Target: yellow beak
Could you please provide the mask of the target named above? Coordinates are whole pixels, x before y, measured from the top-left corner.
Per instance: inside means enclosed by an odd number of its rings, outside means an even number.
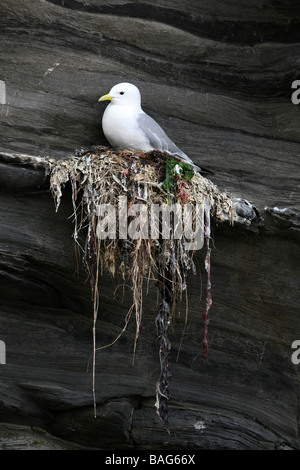
[[[101,101],[112,100],[113,98],[111,95],[107,94],[105,95],[104,95],[101,97],[100,97],[98,101]]]

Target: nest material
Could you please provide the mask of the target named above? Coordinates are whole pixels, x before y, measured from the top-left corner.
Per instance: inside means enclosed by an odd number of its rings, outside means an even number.
[[[91,285],[94,308],[93,344],[93,371],[95,371],[96,335],[96,324],[99,302],[98,286],[100,277],[104,270],[108,270],[114,277],[117,273],[131,282],[133,304],[126,316],[124,331],[133,311],[135,312],[136,328],[133,357],[135,353],[141,323],[143,304],[143,285],[151,280],[156,280],[161,297],[161,303],[157,309],[155,322],[160,344],[159,352],[161,371],[156,390],[156,406],[158,415],[167,425],[168,421],[167,403],[169,399],[170,357],[171,344],[168,338],[168,331],[175,313],[176,305],[186,290],[188,272],[195,272],[193,253],[187,249],[187,241],[184,235],[180,238],[175,237],[176,226],[171,224],[170,238],[162,238],[160,234],[157,238],[143,237],[141,233],[136,238],[131,238],[121,233],[120,220],[113,235],[108,232],[99,236],[99,207],[108,207],[117,214],[120,209],[120,198],[126,202],[127,225],[131,220],[130,208],[139,203],[140,210],[139,215],[149,216],[152,205],[188,204],[202,206],[204,210],[204,234],[206,245],[205,267],[207,274],[206,305],[203,313],[204,323],[204,357],[207,352],[207,331],[209,319],[208,313],[211,305],[210,258],[210,216],[220,221],[234,219],[234,206],[232,200],[225,194],[220,193],[217,187],[198,173],[190,173],[191,168],[188,164],[188,172],[183,171],[180,161],[172,160],[169,155],[156,151],[150,152],[116,151],[103,147],[95,147],[87,151],[76,152],[73,157],[58,161],[51,161],[50,184],[57,211],[60,204],[63,189],[67,181],[71,183],[74,214],[74,239],[88,271]],[[95,390],[95,376],[93,372],[94,407],[96,407]],[[171,161],[172,173],[168,172],[168,165]]]

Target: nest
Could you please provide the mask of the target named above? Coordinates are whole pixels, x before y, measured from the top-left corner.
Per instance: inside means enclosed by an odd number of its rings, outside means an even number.
[[[99,303],[99,284],[101,276],[105,270],[130,282],[132,294],[132,305],[126,316],[124,331],[133,312],[136,320],[136,332],[133,351],[134,357],[141,324],[143,305],[143,285],[155,280],[162,300],[156,310],[155,323],[159,341],[160,375],[156,387],[156,407],[159,417],[168,425],[168,411],[171,345],[167,334],[173,320],[177,305],[187,290],[187,276],[189,272],[195,273],[194,252],[205,243],[206,249],[205,266],[207,277],[205,307],[203,313],[204,324],[203,347],[203,357],[207,355],[207,332],[209,320],[209,310],[212,303],[210,273],[210,220],[212,216],[215,220],[233,219],[234,207],[232,200],[208,180],[195,172],[191,166],[160,152],[115,151],[102,146],[76,152],[73,157],[57,161],[51,160],[50,185],[57,211],[61,202],[62,190],[68,181],[71,185],[72,193],[74,229],[73,235],[79,256],[83,260],[90,279],[94,311],[93,338],[93,383],[94,407],[96,413],[95,385],[96,325]],[[183,231],[173,208],[192,209],[186,212],[185,226],[189,226],[191,232]],[[165,228],[166,221],[162,221],[162,211],[154,212],[153,208],[163,208],[170,216]],[[200,222],[200,232],[195,230],[196,222]],[[195,239],[188,239],[191,233]]]

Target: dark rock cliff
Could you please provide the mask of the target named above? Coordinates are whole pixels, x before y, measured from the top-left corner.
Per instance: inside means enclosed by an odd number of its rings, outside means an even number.
[[[120,2],[71,0],[52,1],[26,0],[21,3],[2,0],[0,8],[0,167],[0,339],[6,346],[6,364],[0,364],[0,449],[150,448],[197,449],[299,449],[299,365],[292,363],[292,343],[300,338],[299,295],[300,256],[299,243],[300,206],[299,195],[299,107],[291,103],[292,83],[298,76],[300,10],[295,2],[253,1],[243,6],[238,2],[161,1]],[[155,386],[159,373],[158,347],[155,326],[156,292],[151,290],[145,297],[143,320],[134,363],[132,359],[135,324],[132,320],[118,342],[98,352],[96,376],[97,419],[93,414],[91,363],[93,314],[89,284],[82,266],[77,276],[73,238],[71,193],[67,187],[59,210],[56,214],[44,163],[47,156],[56,159],[70,156],[76,148],[106,143],[100,126],[104,105],[96,100],[121,80],[135,83],[142,92],[144,109],[155,118],[183,151],[198,164],[213,183],[233,197],[245,198],[257,207],[265,223],[254,230],[220,224],[212,230],[212,306],[210,312],[208,359],[202,361],[203,312],[205,301],[204,251],[196,254],[198,276],[190,277],[188,322],[183,335],[185,312],[177,317],[170,339],[172,346],[169,414],[170,436],[155,414]],[[109,275],[105,274],[100,284],[100,304],[97,338],[99,346],[111,343],[120,332],[131,301],[121,288],[116,291]]]

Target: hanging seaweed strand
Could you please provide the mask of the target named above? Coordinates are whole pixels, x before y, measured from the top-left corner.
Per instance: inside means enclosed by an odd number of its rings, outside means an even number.
[[[174,281],[171,277],[173,272],[170,268],[170,260],[167,260],[166,253],[166,243],[165,239],[162,243],[163,267],[163,272],[159,280],[159,288],[162,299],[162,301],[157,310],[155,321],[158,338],[160,341],[159,353],[160,365],[160,376],[156,386],[156,401],[155,405],[157,413],[166,426],[168,426],[168,400],[170,399],[169,386],[169,381],[171,376],[170,369],[170,360],[171,344],[168,337],[168,333],[171,322],[171,314],[174,297]]]
[[[211,275],[210,254],[211,256],[210,241],[211,230],[210,223],[210,203],[206,197],[204,205],[204,234],[206,245],[205,269],[207,274],[206,295],[206,303],[205,308],[203,312],[204,328],[203,343],[203,353],[202,360],[207,357],[208,347],[208,342],[207,337],[209,321],[209,311],[212,304],[211,283]]]

